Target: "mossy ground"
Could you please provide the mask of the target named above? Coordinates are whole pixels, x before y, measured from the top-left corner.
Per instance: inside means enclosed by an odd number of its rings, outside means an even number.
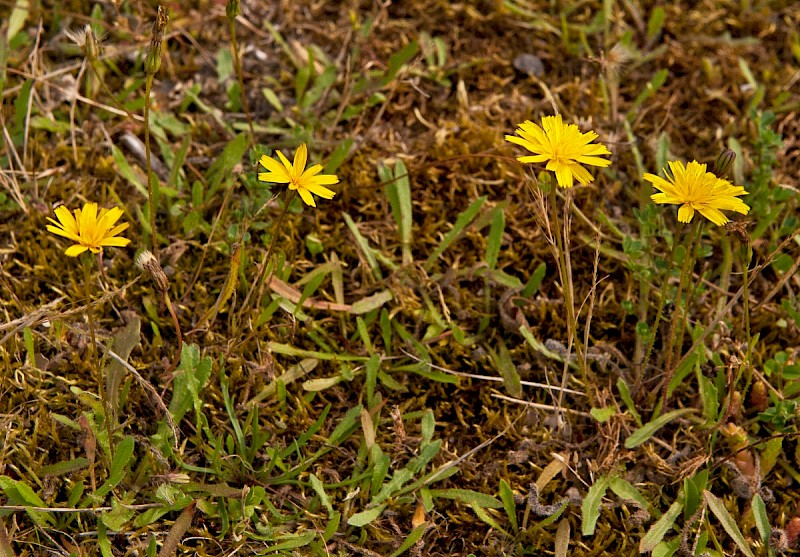
[[[408,553],[421,555],[551,555],[568,538],[568,555],[636,555],[646,532],[698,472],[709,471],[704,488],[722,500],[755,554],[767,554],[750,509],[755,489],[737,498],[730,486],[759,475],[774,495],[765,511],[772,528],[786,528],[798,510],[795,411],[800,316],[798,262],[800,11],[795,2],[684,2],[663,4],[663,20],[654,2],[414,2],[242,2],[236,29],[257,147],[248,149],[248,128],[232,63],[224,2],[172,3],[160,70],[152,89],[153,156],[165,163],[157,221],[159,255],[187,345],[197,346],[197,359],[178,368],[194,378],[208,374],[198,394],[175,393],[172,368],[178,341],[166,307],[133,261],[150,243],[144,165],[127,139],[143,137],[143,67],[156,5],[149,3],[32,2],[23,23],[5,47],[3,201],[0,207],[0,425],[0,555],[144,555],[152,539],[172,555],[280,554],[317,555],[391,555],[412,535]],[[743,303],[735,303],[701,345],[702,359],[673,392],[667,410],[690,409],[634,448],[623,444],[638,428],[632,409],[647,423],[656,415],[666,359],[660,334],[649,368],[636,371],[637,322],[653,321],[676,223],[674,207],[653,208],[642,174],[671,159],[712,162],[725,146],[739,153],[731,179],[751,190],[749,224],[753,253],[749,288],[752,350],[748,351]],[[572,373],[563,402],[570,428],[554,430],[555,398],[546,388],[522,383],[560,385],[558,351],[567,338],[563,291],[550,250],[537,221],[528,169],[516,162],[517,149],[503,140],[518,123],[557,111],[586,130],[594,129],[612,152],[612,165],[574,193],[570,254],[581,344],[591,314],[589,375]],[[73,209],[87,201],[124,209],[131,248],[106,250],[92,288],[99,344],[133,342],[128,361],[141,376],[91,356],[82,265],[62,254],[67,242],[44,231],[55,202]],[[707,224],[690,284],[693,296],[680,356],[744,284],[740,241]],[[336,159],[337,197],[312,209],[295,201],[281,221],[283,190],[256,181],[257,153],[290,152],[308,142],[314,162]],[[648,501],[648,515],[609,490],[592,535],[582,535],[587,509],[580,504],[597,478],[622,478]],[[718,521],[711,505],[695,524],[684,516],[664,539],[708,537],[708,550],[730,555],[740,550]],[[79,50],[63,32],[90,24],[102,35],[102,88]],[[274,234],[274,282],[261,307],[241,307]],[[228,279],[235,244],[242,246],[236,291],[211,323],[200,323]],[[386,188],[409,190],[413,232],[406,247]],[[100,385],[120,391],[109,449],[96,396]],[[174,411],[178,395],[187,399],[174,447],[161,403]],[[438,256],[432,257],[464,212],[484,197],[476,214]],[[523,53],[539,57],[544,72],[536,76],[514,66]],[[391,58],[415,41],[421,49],[395,69]],[[572,500],[548,525],[545,507],[566,497]],[[519,294],[544,262],[545,275],[529,297]],[[382,504],[382,510],[363,527],[347,520]],[[14,22],[13,1],[2,5],[3,34]],[[360,306],[387,291],[392,297],[361,313]],[[300,311],[291,303],[306,287],[311,294]],[[523,325],[546,349],[537,349],[519,332]],[[630,386],[633,408],[621,397],[619,380]],[[588,416],[591,409],[613,409],[604,421]],[[25,506],[73,509],[68,512],[27,511]],[[113,465],[132,438],[131,458]],[[538,480],[541,500],[530,494]]]

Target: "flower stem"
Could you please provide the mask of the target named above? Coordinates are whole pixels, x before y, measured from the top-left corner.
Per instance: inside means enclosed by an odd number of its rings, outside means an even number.
[[[111,421],[111,410],[105,387],[105,383],[99,356],[96,345],[96,340],[94,310],[92,305],[93,287],[94,282],[92,274],[92,256],[86,252],[86,256],[82,257],[82,261],[84,272],[84,284],[86,300],[86,312],[90,335],[89,352],[89,358],[92,362],[95,368],[95,372],[97,379],[99,396],[103,407],[103,421],[105,425],[108,438],[108,446],[112,453],[109,457],[113,458],[113,449]]]
[[[675,298],[675,311],[672,316],[669,331],[667,346],[665,353],[666,360],[664,367],[665,376],[662,394],[662,412],[666,409],[669,393],[669,384],[671,381],[674,370],[672,368],[674,343],[677,333],[676,327],[679,315],[681,316],[681,327],[683,323],[684,312],[688,312],[689,299],[686,300],[686,307],[682,309],[681,300],[688,277],[691,276],[695,261],[695,252],[696,248],[695,241],[700,239],[699,233],[701,220],[698,218],[692,223],[687,244],[687,248],[683,263],[678,289]]]
[[[152,250],[155,257],[158,257],[157,247],[158,245],[155,218],[156,209],[154,197],[154,193],[153,176],[151,166],[151,154],[149,126],[149,114],[150,96],[153,79],[153,75],[148,73],[146,77],[145,88],[144,121],[145,147],[146,168],[148,191],[148,198],[150,225],[150,231],[152,239]]]
[[[644,356],[639,367],[639,381],[646,375],[647,367],[655,341],[662,316],[668,290],[669,281],[674,267],[675,257],[678,244],[678,239],[683,230],[683,224],[681,223],[677,232],[673,237],[672,246],[668,260],[667,268],[662,285],[659,299],[657,312],[648,341]]]
[[[241,103],[247,119],[250,133],[250,142],[251,148],[255,143],[255,136],[253,120],[249,107],[249,103],[244,84],[242,70],[237,42],[235,20],[235,16],[228,18],[231,48],[233,57],[234,68],[236,73],[239,86]]]
[[[569,373],[571,358],[571,352],[574,345],[578,354],[578,365],[584,384],[588,390],[587,371],[583,365],[580,343],[574,343],[577,333],[577,321],[575,313],[574,294],[574,287],[571,274],[571,263],[569,251],[570,212],[572,196],[571,192],[567,191],[564,212],[563,229],[558,214],[556,186],[554,185],[550,198],[550,203],[553,216],[557,246],[556,251],[556,260],[564,295],[567,318],[567,346],[557,406],[561,407]]]
[[[258,294],[256,300],[254,307],[259,308],[263,294],[263,286],[274,270],[267,274],[267,270],[275,243],[283,220],[295,195],[295,190],[287,190],[285,195],[284,206],[274,226],[272,237],[267,250],[261,261],[256,279],[249,289],[241,308],[240,315],[246,310],[250,301],[254,294]]]

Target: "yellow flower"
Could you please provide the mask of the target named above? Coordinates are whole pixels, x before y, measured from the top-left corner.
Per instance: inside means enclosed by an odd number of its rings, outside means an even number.
[[[279,151],[277,152],[280,162],[264,155],[259,161],[269,172],[258,173],[258,180],[274,183],[287,183],[290,190],[297,190],[303,201],[309,206],[316,207],[312,193],[326,199],[332,199],[336,193],[324,186],[338,183],[340,179],[335,175],[318,174],[322,171],[322,166],[317,164],[305,169],[307,158],[307,146],[302,143],[295,153],[293,164]]]
[[[520,145],[533,152],[533,156],[518,157],[517,160],[524,163],[538,163],[547,162],[546,169],[555,173],[558,185],[564,188],[572,188],[574,177],[583,185],[588,185],[594,178],[581,164],[602,167],[607,167],[611,162],[599,156],[611,154],[605,145],[591,143],[599,136],[594,132],[581,133],[575,124],[563,124],[561,115],[542,117],[542,128],[528,120],[520,124],[516,132],[520,137],[506,135],[505,140]]]
[[[67,238],[77,243],[64,250],[66,255],[74,257],[88,250],[94,253],[100,253],[103,247],[111,246],[124,247],[130,243],[129,239],[116,236],[129,227],[129,223],[114,225],[124,212],[116,206],[110,209],[100,209],[99,215],[97,203],[86,203],[82,209],[76,209],[73,214],[63,205],[56,208],[55,213],[58,221],[48,217],[48,220],[54,225],[46,225],[47,231]]]
[[[685,166],[679,161],[668,162],[672,176],[667,175],[667,179],[646,172],[643,177],[662,193],[652,194],[651,198],[655,203],[681,205],[678,212],[678,221],[686,223],[690,223],[696,211],[718,226],[725,225],[729,220],[720,210],[730,210],[745,214],[749,213],[750,207],[737,197],[749,194],[743,187],[733,185],[728,181],[718,177],[711,172],[707,172],[707,166],[694,161]]]

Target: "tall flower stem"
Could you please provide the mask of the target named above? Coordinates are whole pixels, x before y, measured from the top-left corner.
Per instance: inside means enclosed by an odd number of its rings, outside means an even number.
[[[679,314],[681,317],[682,324],[684,312],[688,312],[688,307],[682,308],[681,300],[683,295],[683,291],[694,267],[695,259],[694,255],[696,249],[695,240],[699,241],[700,235],[698,233],[701,226],[701,221],[698,217],[692,224],[690,231],[680,277],[678,289],[676,293],[675,300],[676,308],[672,316],[670,324],[665,357],[666,358],[664,368],[665,375],[662,396],[662,412],[666,409],[669,393],[669,385],[671,381],[674,370],[672,369],[674,341],[677,335],[677,326]],[[686,307],[689,302],[687,297]]]
[[[96,345],[95,318],[94,311],[92,303],[94,278],[92,274],[92,255],[87,251],[82,258],[82,263],[84,271],[84,284],[86,300],[86,314],[89,327],[90,338],[89,349],[89,358],[95,368],[95,374],[97,378],[98,388],[98,392],[103,409],[103,421],[105,425],[108,438],[108,444],[109,448],[112,452],[109,456],[113,458],[113,447],[111,423],[111,410],[105,387],[105,383],[101,364]]]
[[[667,268],[662,285],[655,320],[654,320],[642,361],[639,367],[638,379],[639,383],[646,374],[647,368],[663,314],[664,307],[669,287],[669,282],[674,266],[676,252],[678,244],[678,240],[684,228],[682,222],[673,238],[672,246],[667,263]]]
[[[266,252],[263,257],[255,280],[248,291],[240,311],[240,317],[243,312],[247,310],[250,301],[255,293],[256,299],[254,307],[259,307],[263,294],[263,286],[268,278],[274,270],[268,274],[267,270],[276,240],[281,229],[281,225],[288,210],[291,202],[294,198],[295,190],[287,190],[285,196],[283,209],[273,227],[272,237],[269,244]]]
[[[156,19],[153,24],[150,48],[145,59],[144,67],[146,76],[145,87],[144,122],[146,170],[147,176],[149,213],[152,239],[153,254],[158,257],[157,249],[158,243],[156,226],[155,222],[156,204],[151,163],[150,131],[149,124],[149,111],[151,90],[154,77],[160,67],[164,31],[169,20],[166,9],[159,5]]]
[[[550,196],[550,206],[553,217],[556,240],[556,260],[564,295],[567,319],[567,346],[559,393],[558,408],[562,406],[564,392],[569,374],[571,360],[571,352],[574,345],[578,354],[577,362],[585,385],[589,388],[587,371],[584,367],[580,343],[574,343],[577,333],[577,319],[575,310],[574,289],[571,272],[571,264],[569,248],[570,215],[572,196],[571,190],[567,190],[565,198],[563,228],[558,214],[556,186],[553,184],[553,190]]]
[[[251,148],[255,143],[255,136],[253,120],[249,107],[249,101],[245,90],[242,70],[237,42],[235,21],[240,9],[240,4],[239,0],[228,0],[226,7],[226,16],[228,20],[231,47],[234,66],[240,90],[241,103],[247,119],[250,133],[250,142]]]

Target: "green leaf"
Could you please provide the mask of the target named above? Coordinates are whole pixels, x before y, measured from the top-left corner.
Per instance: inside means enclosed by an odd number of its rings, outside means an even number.
[[[211,374],[211,357],[206,357],[201,359],[199,347],[194,344],[184,344],[181,356],[181,361],[176,371],[176,375],[173,381],[173,393],[169,408],[175,422],[179,422],[190,409],[194,408],[198,415],[201,411],[202,405],[200,394],[204,388]]]
[[[475,491],[464,489],[438,489],[436,490],[430,490],[430,494],[435,498],[440,498],[457,500],[470,505],[475,505],[479,507],[496,509],[503,508],[503,503],[492,496]]]
[[[499,494],[511,526],[512,530],[515,534],[518,533],[518,525],[516,513],[516,505],[513,492],[508,483],[503,479],[500,480]]]
[[[635,404],[628,388],[628,386],[622,378],[619,378],[616,383],[617,388],[623,401],[625,404],[628,411],[632,416],[639,427],[642,426],[641,418],[636,409]]]
[[[359,404],[348,411],[331,434],[327,441],[327,445],[334,446],[338,445],[342,442],[350,435],[359,422],[360,418],[360,414],[363,406]]]
[[[707,490],[703,492],[703,496],[707,504],[709,509],[717,518],[725,530],[746,557],[755,557],[736,522],[725,507],[722,501]]]
[[[388,68],[381,82],[381,87],[388,85],[396,76],[400,69],[417,53],[419,46],[416,41],[412,41],[399,51],[390,56],[388,63]]]
[[[262,554],[271,553],[304,547],[310,544],[314,540],[318,533],[314,531],[307,531],[297,534],[289,534],[276,539],[276,544],[267,547]]]
[[[364,527],[372,522],[380,516],[387,505],[385,503],[375,507],[352,515],[347,521],[348,525],[358,527]]]
[[[492,224],[487,239],[487,245],[485,257],[485,261],[490,269],[494,269],[497,264],[502,245],[503,234],[505,223],[504,213],[501,207],[493,210]]]
[[[398,557],[416,544],[417,542],[428,529],[428,524],[423,523],[412,530],[395,552],[391,553],[390,557]]]
[[[650,507],[650,503],[647,500],[634,486],[624,479],[617,477],[610,477],[609,487],[616,495],[622,499],[636,502],[641,508],[646,508]]]
[[[772,531],[767,514],[765,504],[760,495],[756,494],[753,498],[751,505],[752,510],[756,527],[761,537],[762,544],[767,545]]]
[[[440,256],[456,239],[472,221],[476,216],[487,199],[487,196],[481,196],[473,201],[471,205],[457,217],[456,221],[452,228],[444,237],[442,241],[433,251],[424,264],[425,271],[430,271],[436,261]]]
[[[510,353],[501,338],[497,338],[498,350],[496,353],[491,347],[486,347],[494,366],[503,378],[504,386],[510,397],[520,398],[522,395],[522,388],[521,379],[516,367],[511,358]]]
[[[659,429],[674,419],[683,415],[693,412],[694,411],[691,407],[672,411],[660,416],[637,430],[626,439],[624,444],[625,448],[630,449],[637,447],[648,440]]]
[[[529,298],[538,291],[540,285],[546,274],[547,269],[546,264],[543,262],[538,265],[521,291],[520,296],[524,298]]]
[[[68,474],[88,467],[89,463],[88,459],[83,457],[78,457],[71,460],[58,463],[52,465],[44,466],[39,470],[39,474],[46,476],[59,476]]]
[[[29,14],[30,0],[17,0],[8,18],[8,26],[6,36],[6,43],[10,43],[14,36],[21,31]]]
[[[656,6],[653,10],[647,24],[647,41],[654,41],[663,28],[665,19],[665,12],[664,8],[660,6]]]
[[[376,280],[382,280],[382,274],[375,254],[375,250],[369,246],[367,239],[361,234],[352,218],[346,213],[342,213],[342,215],[348,228],[353,235],[357,246],[362,254],[365,258]]]
[[[359,300],[352,304],[350,312],[355,315],[363,315],[381,307],[393,299],[393,293],[389,290],[384,290]]]
[[[126,470],[132,459],[135,446],[135,442],[133,436],[126,436],[116,447],[110,469],[108,478],[104,484],[94,493],[97,498],[103,497],[115,487],[124,479]]]
[[[122,151],[113,144],[111,146],[112,156],[118,168],[119,174],[143,196],[146,198],[148,197],[148,190],[142,181],[134,171],[126,159]]]
[[[582,535],[586,536],[593,535],[596,527],[597,520],[599,519],[602,500],[608,488],[610,482],[610,478],[606,476],[601,476],[596,479],[594,484],[590,487],[588,492],[582,503]]]
[[[333,516],[334,511],[329,498],[327,494],[324,489],[322,482],[318,479],[316,475],[312,474],[309,477],[309,481],[312,487],[319,497],[322,504],[328,512],[330,518]]]
[[[404,266],[412,262],[411,246],[412,226],[413,222],[410,183],[407,169],[402,161],[398,160],[395,164],[393,173],[386,165],[379,165],[378,170],[380,181],[386,184],[384,190],[390,203],[391,211],[397,227],[402,249],[402,259]]]
[[[604,423],[607,421],[615,414],[616,410],[614,407],[609,406],[604,408],[591,408],[590,413],[594,419],[600,423]]]
[[[0,489],[5,493],[7,500],[5,504],[12,505],[40,507],[45,507],[47,506],[41,498],[25,483],[3,475],[0,478]],[[48,513],[31,510],[27,510],[27,513],[36,524],[43,527],[51,527],[55,526],[55,519]]]
[[[665,514],[657,521],[653,524],[645,535],[641,540],[639,546],[639,552],[642,553],[653,551],[659,543],[663,541],[665,536],[672,528],[676,519],[680,513],[683,507],[683,503],[680,499],[673,503]]]

